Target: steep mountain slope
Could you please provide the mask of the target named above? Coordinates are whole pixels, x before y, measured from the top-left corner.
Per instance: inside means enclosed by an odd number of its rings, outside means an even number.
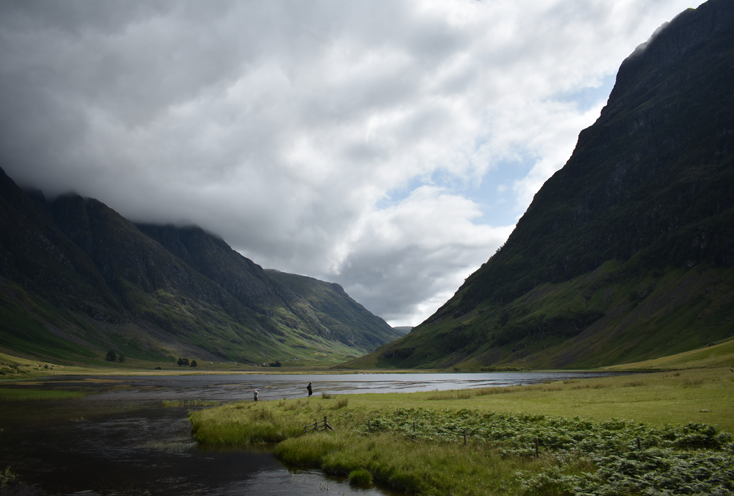
[[[186,356],[207,360],[260,362],[298,357],[330,361],[361,354],[397,337],[382,319],[361,311],[335,316],[310,306],[308,300],[267,275],[262,268],[235,252],[222,240],[193,227],[134,225],[97,200],[70,195],[47,202],[40,194],[28,195],[17,187],[0,169],[0,340],[0,346],[6,350],[66,360],[100,360],[108,350],[121,352],[130,358],[157,361]],[[332,305],[340,306],[343,295]],[[334,321],[344,325],[334,329]]]
[[[384,320],[372,314],[348,295],[341,286],[335,283],[329,283],[309,277],[285,273],[274,270],[265,270],[266,275],[303,297],[293,303],[294,313],[299,310],[308,311],[309,306],[315,312],[315,316],[328,330],[330,336],[354,347],[372,350],[384,343],[395,340],[400,334],[392,328],[386,328]]]
[[[544,184],[505,245],[463,284],[453,298],[410,334],[349,366],[428,367],[488,367],[517,366],[542,367],[590,367],[652,358],[696,348],[734,335],[734,193],[734,1],[713,0],[682,13],[622,62],[609,102],[594,125],[580,133],[577,145],[567,164]]]

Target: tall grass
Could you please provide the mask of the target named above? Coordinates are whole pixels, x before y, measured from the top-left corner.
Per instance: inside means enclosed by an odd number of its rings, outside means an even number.
[[[274,415],[273,410],[278,406],[264,402],[253,403],[247,402],[239,402],[225,405],[221,407],[190,413],[189,418],[192,424],[192,432],[198,443],[215,446],[243,446],[248,444],[267,443],[275,443],[303,433],[305,425],[314,421],[309,418],[303,418],[301,414],[292,415],[288,410],[284,410],[282,415]]]
[[[167,408],[178,407],[192,407],[213,406],[217,406],[221,403],[217,400],[188,400],[190,401],[182,400],[162,400],[162,406]]]
[[[0,389],[0,401],[16,401],[45,400],[72,399],[85,396],[87,393],[75,391],[43,390],[21,389]]]

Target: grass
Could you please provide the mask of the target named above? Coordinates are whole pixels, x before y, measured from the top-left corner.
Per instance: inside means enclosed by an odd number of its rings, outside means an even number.
[[[605,367],[604,370],[669,370],[686,369],[709,368],[734,367],[734,338],[724,342],[708,346],[698,349],[665,357],[627,364]]]
[[[716,473],[734,475],[734,451],[728,431],[734,430],[734,373],[725,368],[621,376],[514,387],[440,392],[350,395],[348,405],[309,399],[233,403],[189,414],[196,440],[203,445],[242,446],[252,443],[277,443],[275,455],[292,466],[317,467],[329,473],[348,476],[355,485],[369,485],[371,480],[408,493],[469,495],[480,494],[571,494],[583,490],[587,494],[603,494],[602,488],[613,488],[613,494],[642,494],[655,484],[671,484],[681,492],[687,476],[699,481],[690,494],[703,494],[717,490]],[[303,427],[326,417],[336,432],[304,434]],[[539,457],[535,458],[535,438],[539,438]],[[731,492],[734,487],[720,486]]]
[[[44,400],[71,399],[82,397],[87,394],[83,392],[71,391],[47,390],[17,389],[0,389],[0,401],[15,401]]]
[[[162,406],[167,408],[182,407],[204,407],[217,406],[221,403],[217,400],[162,400]]]

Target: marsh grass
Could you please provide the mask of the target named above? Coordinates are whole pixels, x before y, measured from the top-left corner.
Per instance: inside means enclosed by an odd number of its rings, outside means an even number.
[[[443,392],[432,394],[425,399],[432,401],[443,400],[450,400],[469,399],[473,396],[471,392],[465,391],[452,391],[448,392]]]
[[[250,444],[275,443],[302,434],[304,426],[314,422],[313,414],[323,417],[321,407],[312,407],[307,401],[305,405],[299,401],[290,401],[282,400],[278,402],[233,402],[220,407],[190,413],[189,418],[192,424],[192,432],[197,442],[201,444],[215,446],[244,446]],[[277,408],[278,414],[273,413]]]
[[[646,384],[642,381],[628,381],[623,384],[623,387],[638,387],[643,386]]]
[[[0,401],[20,401],[43,400],[49,400],[70,399],[79,398],[84,396],[88,393],[76,391],[44,390],[23,389],[17,388],[19,389],[0,389]]]
[[[368,487],[372,485],[373,481],[372,475],[368,470],[364,469],[358,469],[352,471],[348,474],[348,478],[350,485],[361,487]]]
[[[221,403],[217,400],[188,400],[190,401],[182,400],[162,400],[162,406],[166,408],[185,407],[198,407],[217,406]]]
[[[515,475],[523,470],[533,474],[548,466],[559,466],[558,462],[551,457],[544,455],[540,458],[505,457],[481,444],[466,447],[456,443],[400,440],[388,433],[379,433],[369,436],[340,431],[334,434],[307,436],[286,440],[276,446],[275,453],[278,458],[291,465],[306,467],[319,467],[328,474],[348,476],[351,482],[356,472],[366,473],[376,482],[409,494],[435,495],[518,494],[521,486]],[[565,465],[565,472],[579,473],[590,468],[588,462],[573,461]]]

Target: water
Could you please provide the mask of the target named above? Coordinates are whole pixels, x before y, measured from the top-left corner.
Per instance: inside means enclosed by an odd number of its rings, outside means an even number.
[[[333,394],[382,393],[466,389],[534,384],[552,381],[609,376],[611,373],[585,372],[515,372],[495,373],[403,374],[345,374],[323,375],[270,375],[264,374],[216,375],[117,377],[111,377],[105,379],[120,388],[124,386],[128,390],[119,390],[105,393],[96,399],[121,400],[144,400],[148,399],[185,400],[193,399],[227,401],[253,399],[253,390],[258,389],[260,400],[305,397],[307,383],[313,380],[315,396],[323,392]],[[48,382],[56,387],[76,387],[82,379],[70,377],[61,377]],[[87,381],[104,381],[105,378],[91,378]]]
[[[292,470],[279,463],[267,447],[259,452],[252,450],[208,450],[199,448],[192,439],[186,408],[162,408],[163,400],[251,400],[253,389],[258,389],[260,400],[305,397],[308,380],[314,381],[314,395],[324,392],[335,394],[406,392],[494,387],[601,376],[607,373],[552,373],[400,374],[294,375],[204,375],[161,377],[56,377],[44,382],[8,385],[2,387],[33,387],[41,389],[90,390],[101,392],[76,400],[17,402],[0,403],[0,471],[10,465],[32,487],[25,487],[26,494],[70,494],[83,491],[93,491],[85,494],[158,495],[336,495],[385,496],[393,493],[381,488],[354,489],[344,479],[329,477],[317,470]]]

